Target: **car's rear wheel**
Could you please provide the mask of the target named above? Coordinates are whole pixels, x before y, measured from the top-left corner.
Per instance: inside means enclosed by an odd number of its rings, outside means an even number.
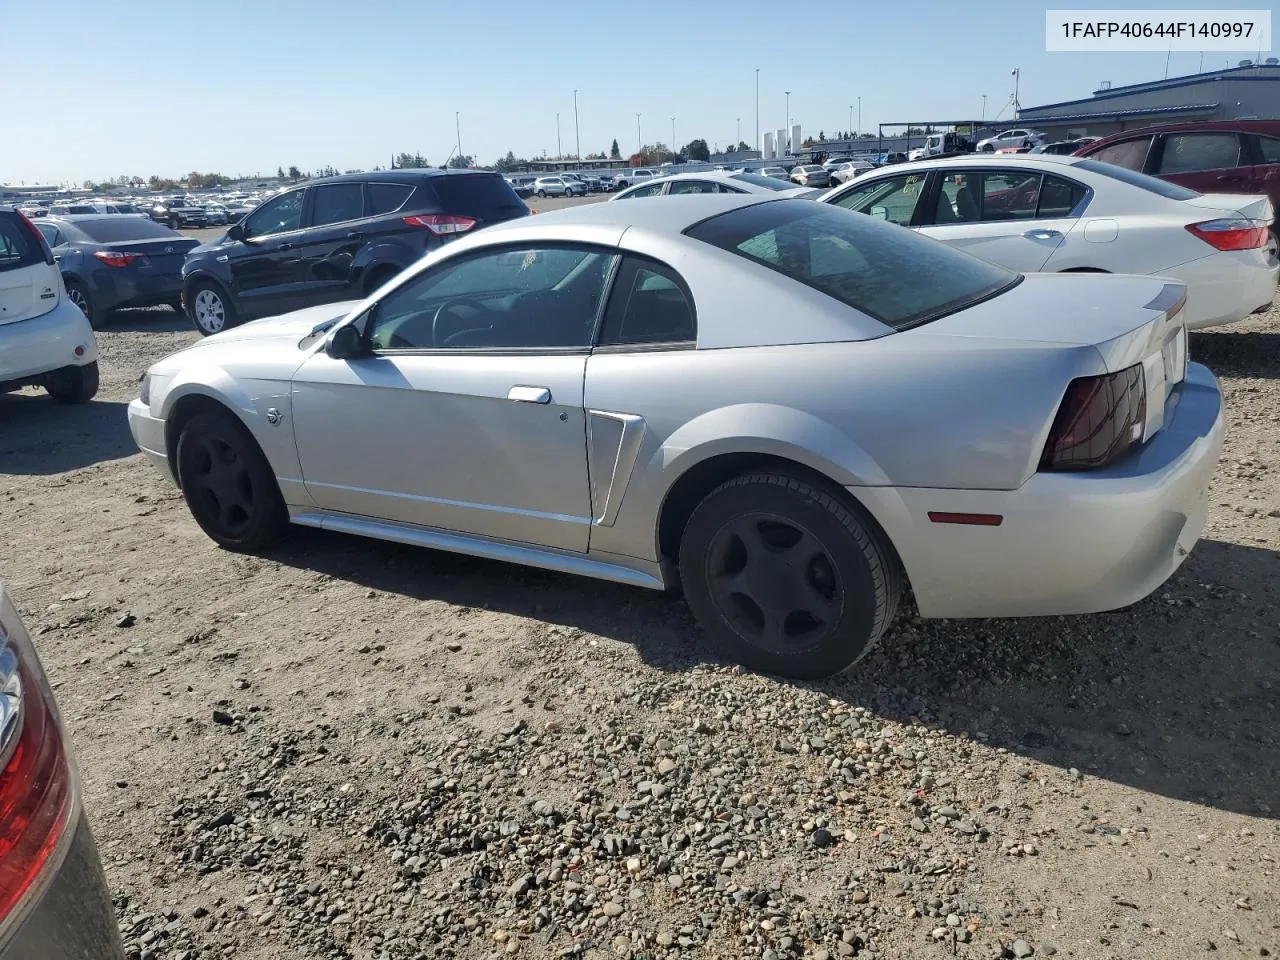
[[[287,511],[270,465],[247,429],[229,413],[211,411],[198,414],[185,424],[179,437],[176,462],[179,482],[186,502],[195,520],[208,536],[224,548],[244,552],[253,552],[271,545],[282,537],[288,525]]]
[[[541,189],[536,192],[536,196],[540,199],[545,199],[547,195],[545,190]]]
[[[68,298],[85,316],[94,330],[101,329],[105,321],[105,312],[97,304],[85,285],[79,281],[71,280],[65,283]]]
[[[234,310],[226,293],[217,285],[208,281],[198,281],[191,289],[188,301],[190,318],[200,333],[207,336],[219,333],[235,325],[238,321]]]
[[[82,366],[69,366],[57,369],[46,375],[44,382],[45,389],[58,404],[85,404],[97,394],[99,386],[99,369],[96,361]]]
[[[797,474],[769,471],[748,473],[726,482],[707,496],[691,515],[680,544],[679,566],[684,593],[711,646],[726,657],[758,670],[803,679],[814,679],[834,674],[854,664],[872,648],[894,617],[901,591],[896,559],[871,520],[838,493]]]

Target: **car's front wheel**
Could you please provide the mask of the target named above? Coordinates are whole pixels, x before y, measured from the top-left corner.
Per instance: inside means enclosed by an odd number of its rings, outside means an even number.
[[[198,281],[191,289],[187,300],[189,316],[199,332],[207,336],[219,333],[235,325],[237,321],[235,312],[226,293],[217,285],[208,281]]]
[[[244,552],[254,552],[268,547],[282,537],[288,525],[287,511],[271,467],[249,431],[230,413],[209,411],[195,416],[184,425],[178,441],[176,463],[179,482],[185,500],[195,520],[208,536],[224,548]]]
[[[57,403],[70,405],[86,403],[95,396],[99,388],[99,369],[96,361],[82,366],[66,366],[53,371],[46,375],[44,382],[45,389]]]
[[[679,566],[685,597],[712,647],[722,655],[757,670],[802,679],[814,679],[834,674],[854,664],[872,648],[894,618],[901,591],[897,562],[872,520],[838,494],[795,473],[767,471],[744,474],[723,484],[704,499],[690,517],[680,545]]]

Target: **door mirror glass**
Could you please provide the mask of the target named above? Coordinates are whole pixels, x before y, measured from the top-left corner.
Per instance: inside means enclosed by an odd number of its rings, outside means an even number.
[[[341,360],[356,358],[364,353],[364,342],[360,331],[355,324],[351,323],[340,327],[334,332],[325,345],[325,352],[331,358]]]
[[[229,227],[226,235],[228,239],[239,242],[243,242],[247,239],[243,227],[241,223],[236,223]]]
[[[883,220],[887,220],[888,216],[886,207],[882,206],[873,206],[869,212],[872,217]]]

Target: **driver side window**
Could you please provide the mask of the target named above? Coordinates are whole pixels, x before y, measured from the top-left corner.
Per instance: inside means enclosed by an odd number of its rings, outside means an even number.
[[[261,237],[299,229],[305,191],[300,189],[282,195],[266,203],[243,221],[243,229],[246,236]]]
[[[388,294],[375,308],[370,329],[370,343],[375,351],[413,350],[556,349],[589,347],[614,254],[590,248],[557,246],[492,250],[446,262],[423,273]]]

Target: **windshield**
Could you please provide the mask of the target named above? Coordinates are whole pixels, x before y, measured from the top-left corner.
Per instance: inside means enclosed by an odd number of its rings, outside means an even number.
[[[749,173],[732,174],[730,179],[736,180],[774,191],[781,191],[793,189],[792,185],[776,178]]]
[[[1078,162],[1078,168],[1109,177],[1170,199],[1179,200],[1188,200],[1200,195],[1197,191],[1119,166],[1100,161],[1086,159]]]
[[[1020,275],[894,225],[836,207],[807,200],[775,200],[735,210],[695,224],[685,234],[773,270],[824,293],[899,331],[918,326],[1002,292],[1020,282]]]

